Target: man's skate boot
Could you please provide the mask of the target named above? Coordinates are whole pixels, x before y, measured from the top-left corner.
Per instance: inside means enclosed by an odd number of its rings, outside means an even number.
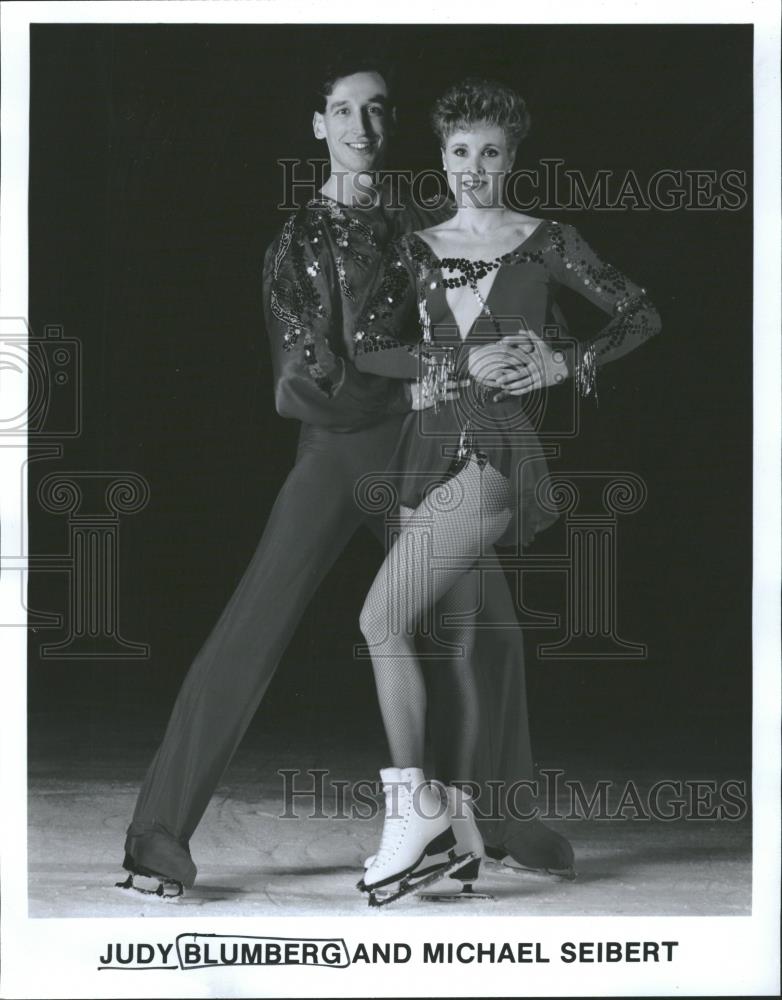
[[[457,854],[456,839],[447,810],[439,796],[431,789],[419,768],[387,768],[380,771],[385,797],[384,826],[379,849],[358,885],[359,890],[369,893],[369,906],[384,905],[430,884],[475,859],[473,854]]]
[[[484,844],[476,825],[472,809],[472,800],[467,790],[456,786],[440,786],[446,799],[448,812],[456,839],[456,851],[458,855],[471,854],[472,858],[459,868],[454,871],[436,887],[429,891],[417,894],[421,900],[442,902],[472,900],[494,900],[493,896],[487,893],[475,890],[474,884],[478,879],[482,862],[485,857]]]
[[[504,842],[501,846],[486,843],[486,859],[494,869],[521,875],[544,875],[570,881],[576,878],[574,855],[572,847],[566,839],[536,819],[518,822],[504,834]]]

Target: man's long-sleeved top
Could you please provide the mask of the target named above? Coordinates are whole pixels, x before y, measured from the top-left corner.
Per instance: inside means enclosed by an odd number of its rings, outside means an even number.
[[[449,209],[439,210],[347,207],[321,196],[293,214],[266,253],[263,276],[264,312],[272,359],[276,408],[280,415],[338,431],[348,431],[375,424],[392,414],[410,411],[409,389],[403,382],[357,371],[353,362],[354,352],[353,335],[360,310],[388,243],[403,233],[433,225],[448,214]]]

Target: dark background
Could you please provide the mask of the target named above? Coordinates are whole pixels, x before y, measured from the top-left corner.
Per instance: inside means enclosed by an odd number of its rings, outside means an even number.
[[[125,638],[151,644],[149,661],[44,661],[37,648],[64,635],[43,629],[31,634],[29,682],[31,748],[53,720],[88,749],[97,720],[146,718],[158,737],[180,682],[246,566],[293,458],[298,425],[276,416],[261,310],[260,268],[264,249],[282,224],[280,157],[326,155],[311,134],[311,85],[323,53],[350,40],[371,51],[382,35],[402,56],[395,165],[436,168],[440,159],[427,125],[427,108],[446,84],[470,71],[502,76],[525,94],[534,120],[517,165],[534,167],[541,157],[562,157],[568,169],[649,175],[656,169],[745,169],[751,191],[752,123],[752,28],[731,26],[139,26],[39,25],[32,27],[30,153],[30,320],[36,336],[52,323],[83,344],[83,429],[58,461],[30,465],[31,553],[65,552],[67,520],[41,511],[33,498],[40,477],[57,470],[128,470],[146,477],[152,493],[146,509],[121,521],[121,631]],[[560,747],[607,748],[625,761],[631,748],[647,760],[748,759],[751,733],[751,472],[752,222],[750,204],[741,211],[542,212],[577,225],[595,249],[646,286],[663,315],[663,335],[603,373],[598,410],[589,407],[581,437],[564,445],[563,466],[633,471],[648,483],[646,507],[620,521],[619,634],[650,647],[647,661],[537,662],[535,644],[557,638],[551,632],[526,632],[533,739],[541,757],[555,762]],[[381,556],[370,536],[362,531],[321,588],[276,676],[253,727],[279,727],[293,740],[316,733],[359,734],[380,728],[370,667],[351,658],[360,604]],[[30,606],[64,612],[65,590],[59,574],[32,575]],[[549,578],[531,574],[525,592],[530,606],[562,611],[562,596]],[[556,550],[556,532],[540,548]]]

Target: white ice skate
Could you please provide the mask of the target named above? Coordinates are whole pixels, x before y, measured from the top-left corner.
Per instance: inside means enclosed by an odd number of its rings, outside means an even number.
[[[420,768],[387,768],[380,771],[385,797],[385,815],[380,847],[358,885],[359,890],[369,893],[369,906],[384,905],[431,884],[478,857],[470,853],[457,854],[455,836],[447,809],[439,796],[428,784]]]

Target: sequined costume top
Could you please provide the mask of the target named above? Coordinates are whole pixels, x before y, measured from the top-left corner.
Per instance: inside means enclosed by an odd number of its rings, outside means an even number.
[[[393,414],[410,411],[410,390],[401,382],[357,371],[352,362],[354,354],[353,338],[357,313],[371,285],[385,248],[400,234],[432,225],[453,213],[451,208],[386,207],[382,204],[368,208],[347,207],[327,197],[318,197],[291,215],[265,255],[263,275],[264,316],[270,344],[276,406],[280,415],[345,433],[374,424]]]
[[[421,378],[444,347],[452,349],[457,375],[468,377],[468,351],[473,347],[529,328],[561,351],[582,395],[594,395],[599,368],[634,349],[660,330],[660,317],[643,288],[600,259],[572,226],[545,219],[515,250],[476,267],[468,260],[438,258],[425,240],[413,232],[397,239],[388,249],[374,287],[358,317],[354,335],[356,367],[361,371],[407,379]],[[495,395],[473,381],[457,400],[412,414],[404,425],[402,439],[394,459],[401,478],[401,500],[408,506],[417,507],[431,486],[452,476],[468,456],[491,463],[509,479],[518,514],[502,541],[526,543],[556,516],[540,501],[539,484],[548,472],[537,432],[543,408],[539,391],[495,401]],[[482,278],[490,269],[497,272],[481,311],[463,339],[446,297],[446,287]],[[559,299],[564,288],[581,294],[611,318],[590,340],[575,340],[569,333]],[[409,336],[418,320],[415,338]]]

